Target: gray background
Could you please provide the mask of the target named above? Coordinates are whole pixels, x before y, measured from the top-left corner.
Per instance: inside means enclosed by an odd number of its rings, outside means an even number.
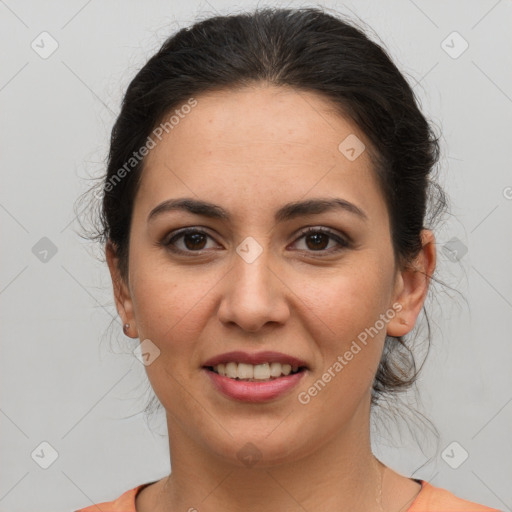
[[[107,267],[94,258],[99,251],[78,237],[73,204],[88,185],[86,178],[102,172],[111,128],[120,105],[121,95],[132,77],[169,34],[200,17],[243,10],[257,3],[133,1],[85,1],[47,2],[0,0],[0,145],[2,184],[0,191],[1,250],[0,291],[2,334],[0,422],[1,426],[0,511],[64,511],[112,499],[136,485],[163,477],[170,468],[163,416],[153,416],[148,425],[142,412],[150,396],[143,366],[130,354],[137,341],[124,338],[114,309]],[[382,430],[373,438],[375,453],[398,472],[427,480],[462,497],[505,510],[512,508],[512,354],[510,333],[512,326],[512,188],[510,129],[512,118],[511,38],[512,2],[504,0],[460,1],[390,0],[322,4],[351,16],[359,16],[373,28],[414,87],[425,113],[443,132],[442,182],[451,197],[453,214],[437,234],[439,278],[463,295],[438,285],[428,305],[434,330],[434,344],[419,385],[422,409],[442,434],[438,451],[428,437],[420,449],[412,434],[389,423],[389,433]],[[51,449],[39,443],[47,441],[59,456],[46,470],[39,464],[51,462]],[[46,30],[59,45],[53,55],[44,55],[54,42],[42,33]],[[262,5],[302,6],[315,4],[274,2]],[[460,56],[463,41],[454,30],[470,45]],[[419,426],[415,435],[423,440]]]

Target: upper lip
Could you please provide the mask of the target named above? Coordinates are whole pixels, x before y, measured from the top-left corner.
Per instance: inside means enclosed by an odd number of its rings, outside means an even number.
[[[254,353],[250,353],[242,351],[233,351],[217,355],[209,359],[203,363],[203,367],[213,367],[219,364],[233,362],[250,364],[255,365],[265,363],[278,362],[282,364],[288,364],[292,366],[303,367],[307,367],[306,362],[300,359],[283,353],[272,351],[263,351]]]

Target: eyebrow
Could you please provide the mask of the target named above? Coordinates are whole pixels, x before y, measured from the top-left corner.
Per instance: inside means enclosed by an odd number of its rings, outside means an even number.
[[[275,214],[274,219],[277,222],[282,222],[293,219],[297,217],[324,213],[335,210],[342,210],[357,216],[363,220],[368,220],[367,214],[360,208],[354,204],[343,199],[337,198],[317,198],[308,200],[289,203],[280,208]],[[169,199],[159,204],[149,212],[147,222],[166,212],[175,211],[185,211],[194,214],[210,218],[229,221],[231,217],[230,213],[221,207],[212,203],[191,198],[179,198],[175,199]]]

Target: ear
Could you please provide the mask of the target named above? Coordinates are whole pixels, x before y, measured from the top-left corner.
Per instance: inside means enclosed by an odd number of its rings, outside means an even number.
[[[424,229],[421,234],[422,244],[422,248],[413,262],[405,269],[398,272],[395,286],[394,299],[393,303],[400,303],[402,307],[393,319],[388,322],[387,329],[387,335],[396,337],[405,335],[412,330],[426,298],[430,282],[430,278],[435,270],[436,262],[436,254],[435,237],[431,230]]]
[[[121,275],[119,268],[119,259],[115,245],[108,239],[105,248],[105,253],[112,281],[116,308],[124,326],[129,323],[129,327],[125,332],[126,335],[134,338],[138,337],[135,318],[133,310],[133,304],[129,287]]]

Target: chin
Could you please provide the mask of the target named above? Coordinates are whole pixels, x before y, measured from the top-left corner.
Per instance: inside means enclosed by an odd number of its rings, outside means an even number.
[[[232,437],[228,435],[216,445],[212,446],[213,439],[210,437],[204,440],[210,447],[212,452],[226,463],[242,468],[268,468],[287,463],[291,463],[305,456],[316,449],[312,442],[306,445],[298,445],[302,442],[294,432],[288,432],[284,429],[278,432],[276,428],[276,422],[264,429],[265,433],[260,435],[248,435],[248,429],[241,429],[240,433],[233,433]]]

